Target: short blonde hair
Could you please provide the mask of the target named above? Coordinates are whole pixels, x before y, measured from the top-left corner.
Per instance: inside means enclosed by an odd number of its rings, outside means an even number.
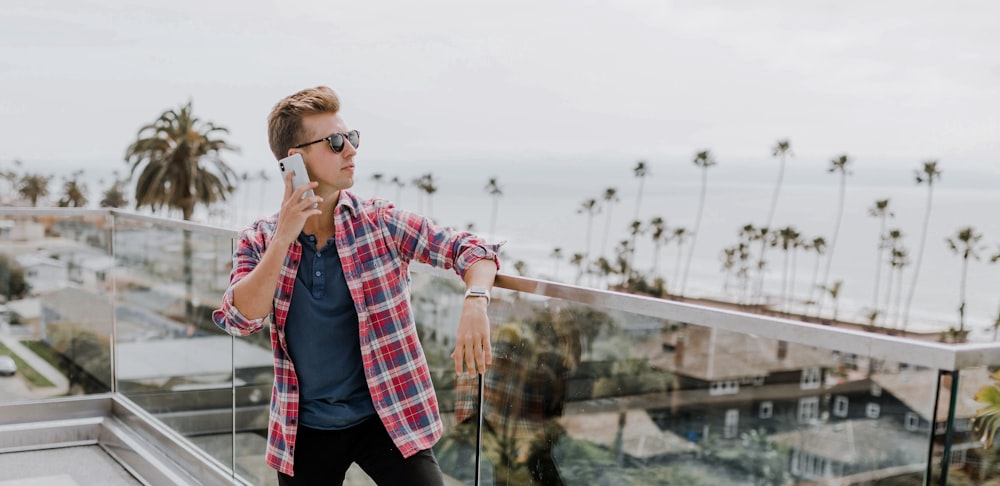
[[[283,99],[274,106],[268,118],[269,145],[274,156],[279,160],[287,156],[288,150],[301,143],[309,142],[301,139],[304,135],[302,131],[302,120],[304,116],[327,113],[334,114],[339,113],[340,101],[336,94],[331,88],[324,86],[320,86],[302,90]]]

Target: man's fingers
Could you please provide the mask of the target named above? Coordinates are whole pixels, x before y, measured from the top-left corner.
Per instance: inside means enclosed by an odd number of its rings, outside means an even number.
[[[464,351],[466,368],[470,374],[476,371],[476,354],[475,350],[473,346],[467,344]]]
[[[287,171],[284,176],[284,184],[285,188],[284,193],[283,200],[287,200],[292,193],[294,189],[292,185],[292,171]]]

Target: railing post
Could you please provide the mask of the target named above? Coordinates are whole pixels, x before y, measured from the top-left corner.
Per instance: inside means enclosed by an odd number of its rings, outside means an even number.
[[[954,426],[955,410],[957,399],[959,384],[959,372],[955,371],[942,371],[939,377],[939,383],[943,374],[947,374],[951,376],[948,418],[947,416],[944,448],[942,458],[940,483],[942,486],[947,485],[948,474],[950,466],[950,457],[952,441],[952,437]]]

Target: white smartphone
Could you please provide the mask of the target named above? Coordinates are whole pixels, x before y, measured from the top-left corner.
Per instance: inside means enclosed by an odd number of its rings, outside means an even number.
[[[287,171],[292,171],[292,180],[293,190],[304,184],[310,182],[303,160],[300,154],[297,153],[280,160],[279,165],[282,177],[282,183],[284,182],[284,178]],[[303,194],[303,198],[314,196],[313,190],[309,189]],[[316,203],[311,207],[316,208]]]

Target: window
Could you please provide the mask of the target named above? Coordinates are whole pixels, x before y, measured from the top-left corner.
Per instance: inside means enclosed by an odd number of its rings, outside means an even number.
[[[906,430],[911,431],[916,431],[919,429],[919,425],[920,421],[919,416],[912,412],[907,412],[905,416],[905,426]]]
[[[723,434],[724,438],[731,439],[736,437],[738,432],[739,412],[737,409],[730,409],[726,411]]]
[[[880,404],[871,402],[867,404],[866,411],[866,416],[873,419],[878,418],[880,414]]]
[[[845,396],[837,396],[834,398],[833,411],[834,416],[839,417],[847,417],[849,409],[849,399]]]
[[[821,372],[820,368],[807,368],[802,370],[801,385],[801,389],[816,389],[820,387],[821,376]]]
[[[759,411],[759,418],[764,419],[771,418],[773,414],[773,401],[765,401],[760,404]]]
[[[711,382],[709,391],[710,395],[724,395],[735,394],[739,392],[739,384],[737,380],[729,380],[725,381]]]
[[[871,388],[871,395],[877,397],[881,396],[882,392],[882,390],[881,386],[875,383],[872,383]]]
[[[819,401],[818,397],[807,397],[799,400],[798,405],[798,418],[799,422],[806,422],[818,419]]]

